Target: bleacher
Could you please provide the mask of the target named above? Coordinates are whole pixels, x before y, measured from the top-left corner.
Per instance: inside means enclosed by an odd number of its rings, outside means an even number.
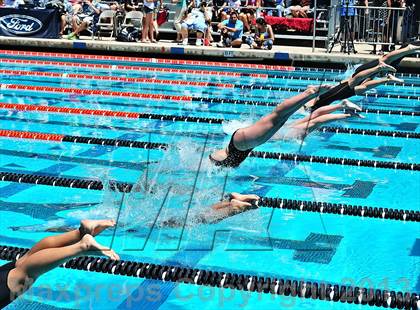
[[[327,37],[328,29],[328,17],[327,10],[325,9],[323,10],[317,10],[317,17],[315,25],[315,41],[326,41]],[[169,16],[167,22],[159,26],[159,32],[168,36],[174,39],[176,32],[174,27],[175,11],[176,4],[172,3],[171,0],[163,0],[163,5],[169,9]],[[275,37],[276,41],[289,40],[300,40],[313,41],[313,32],[302,33],[295,31],[288,30],[277,33],[275,31]],[[220,35],[217,31],[217,21],[212,21],[212,34],[215,39],[218,39]],[[260,8],[263,9],[269,9],[267,8]]]

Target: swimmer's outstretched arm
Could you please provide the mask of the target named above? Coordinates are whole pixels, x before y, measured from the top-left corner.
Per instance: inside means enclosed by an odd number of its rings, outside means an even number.
[[[235,215],[258,207],[258,202],[260,199],[257,195],[247,194],[242,195],[237,193],[232,193],[229,195],[229,199],[219,202],[211,206],[210,209],[196,216],[192,221],[193,223],[198,224],[214,224],[219,222],[227,218]],[[185,224],[179,219],[174,217],[162,223],[162,226],[174,228],[181,227]]]
[[[103,220],[97,221],[83,220],[78,230],[74,230],[57,236],[46,237],[34,245],[30,251],[16,261],[15,266],[9,273],[7,281],[8,287],[13,295],[18,296],[28,289],[38,277],[71,259],[83,255],[104,255],[118,261],[119,256],[112,250],[96,242],[94,236],[100,233],[107,228],[115,225],[115,222],[111,220]]]
[[[229,199],[212,205],[210,212],[203,214],[200,218],[205,223],[215,223],[219,222],[224,219],[247,211],[258,207],[258,202],[260,198],[256,195],[246,194],[231,193]]]

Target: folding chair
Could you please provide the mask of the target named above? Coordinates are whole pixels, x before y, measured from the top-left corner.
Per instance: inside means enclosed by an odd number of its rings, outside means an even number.
[[[105,10],[100,14],[98,23],[96,24],[97,28],[97,35],[98,39],[102,39],[102,32],[109,32],[110,34],[110,38],[112,38],[115,32],[115,19],[116,11],[112,10]]]
[[[132,26],[139,29],[140,32],[142,29],[142,27],[143,13],[139,11],[131,11],[126,14],[122,25],[121,26],[122,28],[130,26]]]

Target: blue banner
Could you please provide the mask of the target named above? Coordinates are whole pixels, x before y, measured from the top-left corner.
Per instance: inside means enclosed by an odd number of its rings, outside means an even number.
[[[3,36],[26,37],[43,38],[59,38],[60,22],[60,17],[57,11],[52,9],[26,9],[4,8],[0,8],[0,35]]]

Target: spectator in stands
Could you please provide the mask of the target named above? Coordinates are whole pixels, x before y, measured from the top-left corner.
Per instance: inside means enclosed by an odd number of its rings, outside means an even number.
[[[242,43],[243,27],[243,23],[238,18],[238,14],[235,10],[231,10],[229,19],[223,21],[218,24],[218,27],[221,32],[221,40],[217,46],[220,47],[231,47],[240,48]]]
[[[139,0],[124,0],[122,6],[124,11],[127,12],[133,11],[137,11],[141,10],[141,6],[138,1]]]
[[[397,36],[398,20],[400,13],[399,11],[395,10],[390,10],[388,16],[388,20],[385,27],[384,31],[385,33],[385,42],[390,42],[394,44],[389,47],[388,46],[384,46],[382,50],[388,52],[391,48],[391,50],[395,50],[395,44],[397,44]],[[400,8],[405,7],[405,3],[404,0],[388,0],[387,3],[388,7],[396,8]]]
[[[100,15],[101,11],[107,8],[109,9],[109,6],[101,4],[100,2],[96,1],[91,2],[90,0],[81,0],[73,6],[73,10],[72,25],[73,30],[67,37],[67,39],[71,40],[79,38],[79,34],[90,26],[91,26],[94,20],[95,16],[97,17]]]
[[[155,0],[154,2],[153,21],[153,25],[154,37],[156,41],[158,41],[159,29],[159,25],[157,21],[158,14],[163,10],[163,8],[162,1],[158,0]]]
[[[291,0],[288,7],[288,10],[292,16],[293,17],[302,18],[306,18],[310,17],[308,16],[311,11],[311,0]]]
[[[241,1],[239,0],[228,0],[223,3],[223,5],[219,8],[218,13],[219,16],[220,14],[220,20],[222,21],[226,20],[230,18],[229,13],[230,12],[234,11],[238,13],[239,13],[241,5]]]
[[[266,14],[266,15],[271,16],[276,15],[276,12],[274,12],[276,7],[276,0],[263,0],[263,4],[264,10]]]
[[[47,2],[46,2],[44,7],[47,9],[53,9],[57,10],[60,17],[61,23],[59,35],[62,36],[65,29],[66,29],[67,25],[71,25],[72,20],[73,8],[72,4],[67,0],[51,0]]]
[[[61,19],[61,24],[59,36],[63,36],[64,32],[67,27],[68,24],[69,26],[72,22],[73,11],[73,7],[71,3],[67,0],[64,0],[63,5],[63,9],[60,9],[59,12]]]
[[[206,33],[208,27],[207,24],[210,19],[207,12],[207,3],[203,1],[200,5],[199,9],[194,8],[181,23],[181,34],[182,42],[178,44],[187,45],[188,43],[188,30],[195,30],[197,38],[196,43],[197,47],[203,45],[203,38]]]
[[[187,7],[187,5],[186,0],[171,0],[173,1],[171,2],[175,4],[175,11],[174,26],[177,32],[177,36],[175,42],[178,42],[176,43],[182,42],[181,28],[181,24],[182,20],[186,17]]]
[[[283,0],[276,0],[276,6],[277,14],[275,14],[276,16],[281,17],[283,16],[283,13],[285,9],[285,1]]]
[[[355,31],[359,40],[364,40],[366,36],[367,27],[368,25],[367,24],[369,20],[368,16],[369,14],[369,8],[368,10],[369,5],[368,0],[356,0],[357,2],[356,1],[357,6],[366,7],[362,9],[358,9],[356,13],[356,16],[358,16],[358,22],[355,26],[356,30]]]
[[[354,29],[355,21],[356,9],[354,8],[355,4],[355,0],[341,0],[340,23],[340,27],[343,31],[342,32],[343,39],[344,41],[344,36],[348,34],[344,31],[344,26],[347,19],[349,24],[350,30],[350,38],[349,38],[352,42],[354,39]],[[343,44],[341,51],[341,52],[345,52],[345,47]],[[350,45],[350,49],[354,48]],[[349,51],[352,52],[352,50]]]
[[[154,43],[158,42],[154,39],[154,34],[153,15],[155,7],[155,3],[154,0],[144,0],[143,11],[145,17],[143,19],[142,33],[142,37],[141,41],[142,43],[146,43],[150,42]]]
[[[252,26],[255,21],[257,11],[261,6],[261,0],[246,0],[244,8],[242,8],[239,15],[239,21],[240,19],[243,23],[244,27],[244,32],[251,32],[252,30]]]
[[[273,45],[274,39],[274,34],[271,26],[267,24],[264,18],[263,17],[259,17],[256,21],[256,31],[254,36],[248,36],[246,40],[246,43],[251,47],[249,48],[260,49],[266,49],[271,50]]]

